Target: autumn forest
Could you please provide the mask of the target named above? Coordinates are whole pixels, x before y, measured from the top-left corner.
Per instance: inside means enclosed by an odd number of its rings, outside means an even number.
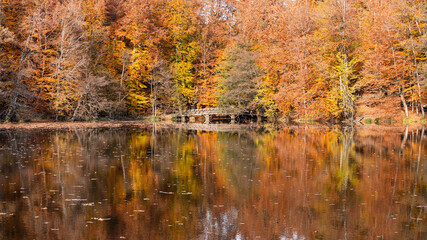
[[[5,121],[21,121],[35,119],[71,120],[121,119],[152,115],[168,114],[189,109],[228,106],[250,109],[274,118],[328,120],[355,120],[367,117],[423,116],[427,100],[427,34],[427,2],[423,0],[141,0],[1,0],[0,5],[0,120]]]

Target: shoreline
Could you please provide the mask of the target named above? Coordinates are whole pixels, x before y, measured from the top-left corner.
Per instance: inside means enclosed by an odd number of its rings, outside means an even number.
[[[64,122],[46,121],[36,122],[14,123],[0,123],[0,130],[41,130],[62,129],[84,129],[105,128],[109,128],[132,127],[147,127],[151,125],[151,124],[144,121],[138,120],[134,120],[130,121],[107,121],[85,122]]]
[[[248,129],[261,127],[273,124],[272,123],[254,124],[209,124],[209,125],[201,123],[177,123],[168,121],[152,122],[144,120],[114,120],[110,121],[102,121],[80,122],[65,122],[45,121],[35,122],[13,123],[0,123],[0,130],[35,130],[74,129],[85,129],[108,128],[135,127],[144,128],[153,126],[155,124],[160,128],[166,127],[191,128],[195,126],[202,126],[200,130],[206,130],[218,128],[225,129],[239,129],[243,128]],[[404,122],[395,122],[391,124],[383,123],[369,123],[369,124],[358,122],[353,123],[355,124],[343,123],[330,123],[308,122],[300,121],[298,122],[290,123],[280,122],[276,125],[288,127],[297,126],[316,126],[341,127],[368,128],[403,128],[407,126],[411,127],[421,127],[425,126],[425,121],[405,124]]]

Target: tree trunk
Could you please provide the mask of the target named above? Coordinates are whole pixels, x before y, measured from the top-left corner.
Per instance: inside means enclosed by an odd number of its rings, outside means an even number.
[[[19,65],[17,73],[17,76],[15,77],[14,88],[12,91],[12,98],[6,113],[5,121],[8,122],[16,115],[17,110],[17,106],[19,94],[18,90],[19,91],[21,88],[21,84],[22,76],[21,72],[24,62],[27,57],[28,53],[28,47],[35,28],[34,24],[27,37],[24,48],[22,51]]]
[[[408,30],[410,35],[411,47],[412,52],[415,71],[415,76],[417,84],[418,94],[420,104],[421,108],[422,117],[425,117],[425,113],[424,111],[422,98],[420,82],[419,77],[418,65],[416,55],[415,49],[413,36],[412,32],[412,28],[409,17],[408,18]],[[418,105],[417,106],[418,108]]]
[[[398,81],[399,90],[399,95],[401,99],[403,107],[404,107],[405,115],[407,119],[409,117],[408,108],[406,101],[404,97],[403,91],[404,89],[404,84],[401,84],[399,80],[398,80],[397,69],[397,65],[396,61],[395,52],[393,44],[391,44],[391,47],[393,55],[393,59],[395,71],[395,80]]]
[[[409,116],[408,109],[406,101],[402,92],[402,91],[401,89],[399,94],[404,108],[406,118],[410,117]]]
[[[342,96],[343,106],[343,110],[344,118],[348,120],[353,120],[354,118],[354,105],[351,93],[349,89],[349,84],[348,75],[349,74],[345,73],[342,75],[340,75],[340,88]],[[345,68],[347,71],[348,67],[347,57],[345,54],[344,59]]]

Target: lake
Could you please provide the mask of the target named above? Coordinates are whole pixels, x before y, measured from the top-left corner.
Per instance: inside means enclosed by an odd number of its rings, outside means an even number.
[[[277,129],[249,129],[245,128],[205,131],[185,127],[76,129],[60,130],[0,130],[0,239],[427,239],[427,135],[421,127],[390,127],[372,126],[355,128],[312,126],[294,126]]]

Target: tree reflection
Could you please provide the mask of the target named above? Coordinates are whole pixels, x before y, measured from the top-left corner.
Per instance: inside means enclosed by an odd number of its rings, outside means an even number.
[[[425,128],[346,128],[342,129],[300,126],[269,132],[238,131],[234,132],[211,132],[164,129],[111,129],[33,132],[10,131],[0,133],[0,181],[1,185],[0,234],[4,239],[34,238],[39,239],[95,239],[116,238],[139,239],[231,239],[235,238],[260,239],[352,239],[356,238],[421,239],[426,237],[426,198],[427,194]]]

